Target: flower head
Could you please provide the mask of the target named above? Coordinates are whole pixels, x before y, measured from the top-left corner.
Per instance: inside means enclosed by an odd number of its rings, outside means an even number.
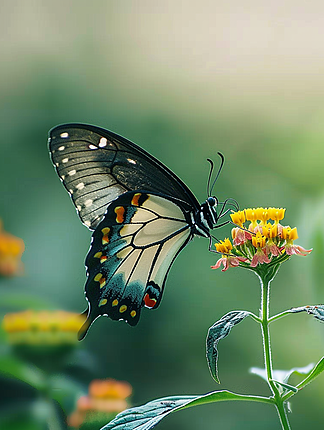
[[[132,393],[132,386],[127,382],[123,382],[112,379],[99,380],[97,379],[92,381],[89,386],[88,395],[82,396],[77,401],[76,409],[68,418],[68,425],[72,427],[78,428],[85,423],[96,423],[97,427],[98,428],[111,419],[118,413],[126,409],[129,405],[127,399]]]
[[[21,261],[21,256],[24,251],[25,247],[23,240],[19,238],[4,231],[3,229],[1,219],[0,222],[0,275],[7,276],[11,276],[21,274],[23,267]]]
[[[9,342],[13,344],[45,345],[66,344],[70,344],[77,343],[77,333],[84,321],[84,316],[77,313],[62,311],[37,311],[27,310],[27,311],[5,314],[3,321],[3,327],[8,335]]]
[[[260,208],[247,209],[231,214],[232,221],[237,225],[232,231],[233,245],[228,238],[216,244],[216,250],[223,255],[212,268],[216,269],[223,265],[222,271],[226,271],[230,267],[235,267],[239,266],[257,270],[260,265],[269,264],[275,265],[284,262],[293,254],[305,256],[311,252],[311,249],[307,250],[300,246],[293,243],[298,238],[297,229],[287,226],[283,226],[279,223],[284,217],[285,213],[285,209],[281,208]]]

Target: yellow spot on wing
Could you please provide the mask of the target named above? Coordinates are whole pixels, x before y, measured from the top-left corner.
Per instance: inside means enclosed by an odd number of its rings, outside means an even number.
[[[139,198],[141,197],[141,193],[138,193],[134,194],[134,195],[132,199],[131,204],[135,206],[139,206]]]
[[[99,307],[105,305],[107,303],[107,299],[101,299],[99,303]]]
[[[94,280],[98,282],[99,280],[100,282],[100,279],[104,276],[100,273],[98,273],[94,278]]]
[[[121,313],[123,313],[127,310],[127,306],[126,305],[122,305],[119,309],[120,314]]]
[[[118,301],[116,298],[114,301],[113,299],[112,306],[117,306],[118,305]]]
[[[107,235],[110,231],[110,228],[108,227],[106,227],[101,230],[103,234],[103,235]]]
[[[102,254],[102,252],[97,252],[94,256],[94,258],[101,258]]]
[[[104,263],[108,258],[107,256],[102,256],[100,259],[100,263]]]
[[[131,317],[133,317],[133,319],[136,315],[136,311],[134,310],[130,312]]]
[[[124,207],[120,206],[117,206],[114,210],[116,214],[116,219],[117,223],[123,223],[124,221],[124,215],[125,211]]]

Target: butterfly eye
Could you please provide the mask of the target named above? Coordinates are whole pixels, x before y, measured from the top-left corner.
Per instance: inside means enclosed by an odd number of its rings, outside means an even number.
[[[210,206],[215,206],[216,202],[216,199],[213,197],[208,197],[208,198],[207,200]]]

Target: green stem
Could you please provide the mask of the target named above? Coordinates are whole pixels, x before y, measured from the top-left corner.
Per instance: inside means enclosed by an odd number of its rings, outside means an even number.
[[[263,341],[264,356],[265,366],[269,387],[272,392],[276,407],[281,423],[282,429],[286,430],[290,430],[290,426],[288,420],[285,410],[283,401],[278,388],[273,380],[273,372],[272,365],[271,348],[269,326],[270,319],[269,316],[269,310],[270,288],[271,279],[265,277],[267,276],[259,276],[260,278],[262,295],[261,296],[261,317],[262,319],[261,326]]]
[[[269,319],[269,323],[270,323],[281,318],[291,314],[292,313],[291,310],[287,310],[285,311],[284,311],[280,313],[275,315]]]

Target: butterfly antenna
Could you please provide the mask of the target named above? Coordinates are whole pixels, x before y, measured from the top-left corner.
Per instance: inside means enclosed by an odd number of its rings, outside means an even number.
[[[221,172],[224,165],[225,159],[222,153],[218,152],[217,154],[219,155],[221,159],[221,163],[215,178],[210,189],[210,194],[208,195],[211,195],[213,188]]]
[[[214,168],[214,164],[212,160],[208,158],[207,159],[207,160],[210,164],[210,169],[208,178],[207,187],[207,194],[209,198],[211,195],[210,190],[211,192],[210,188],[210,184],[213,171]]]

